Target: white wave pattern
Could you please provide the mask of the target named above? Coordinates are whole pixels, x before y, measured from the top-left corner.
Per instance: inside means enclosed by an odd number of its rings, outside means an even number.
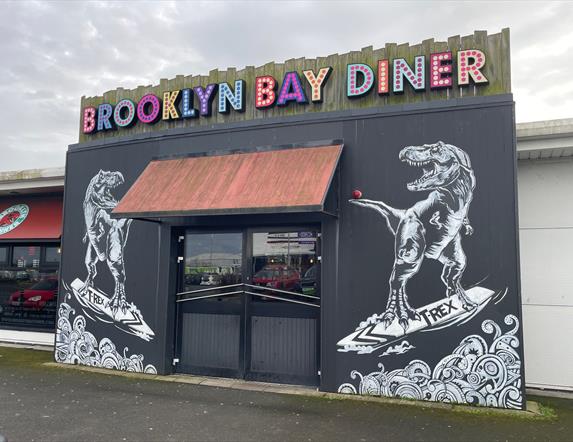
[[[453,353],[441,359],[433,370],[423,360],[413,360],[404,368],[386,372],[382,363],[377,364],[380,370],[364,375],[354,369],[349,377],[360,380],[357,388],[353,383],[344,383],[338,388],[338,393],[396,397],[430,401],[467,404],[493,407],[519,409],[523,408],[523,402],[521,372],[521,360],[517,349],[520,344],[516,334],[520,323],[515,315],[507,315],[504,321],[506,325],[514,327],[502,334],[501,328],[493,320],[485,320],[482,324],[482,330],[493,337],[490,346],[481,335],[470,335],[463,339]]]
[[[386,351],[382,353],[381,357],[384,356],[395,354],[403,354],[414,348],[407,340],[405,340],[400,343],[394,346],[390,346]]]
[[[58,311],[58,319],[56,335],[56,345],[55,358],[57,362],[90,366],[133,372],[139,372],[151,374],[157,374],[156,367],[150,364],[143,366],[143,355],[127,355],[128,347],[124,348],[123,355],[118,352],[114,343],[108,338],[103,338],[98,342],[94,335],[85,329],[86,321],[83,315],[77,315],[71,323],[70,315],[76,311],[68,304],[62,301]]]

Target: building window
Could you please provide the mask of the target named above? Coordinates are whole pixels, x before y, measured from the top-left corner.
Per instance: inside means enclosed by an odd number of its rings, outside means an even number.
[[[35,329],[53,331],[55,327],[58,285],[58,272],[60,256],[59,246],[35,244],[25,245],[0,246],[0,328]]]
[[[58,246],[49,246],[45,248],[45,262],[47,265],[52,264],[59,264],[60,262],[60,247]]]
[[[36,246],[15,246],[13,249],[12,265],[15,267],[24,269],[29,268],[40,268],[40,247]]]

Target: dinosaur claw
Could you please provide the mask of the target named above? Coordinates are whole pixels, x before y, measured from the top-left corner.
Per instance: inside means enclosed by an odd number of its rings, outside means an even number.
[[[462,301],[462,306],[466,311],[470,311],[477,307],[478,304],[475,303],[470,301],[464,301],[463,303]]]
[[[458,292],[460,300],[461,300],[462,306],[466,311],[470,311],[478,306],[478,304],[474,302],[470,299],[469,298],[463,290],[462,290]]]
[[[383,315],[382,317],[382,321],[384,325],[385,328],[388,328],[391,324],[393,321],[395,317],[394,313],[390,311],[386,311]]]
[[[85,294],[87,293],[91,285],[92,285],[90,281],[89,283],[89,280],[86,280],[83,285],[79,291],[81,292],[79,293]]]
[[[401,327],[403,328],[404,332],[406,332],[408,328],[409,324],[409,323],[408,319],[404,318],[400,318],[398,322]]]

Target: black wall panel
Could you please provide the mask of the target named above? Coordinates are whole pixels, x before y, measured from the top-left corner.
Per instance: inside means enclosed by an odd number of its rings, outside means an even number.
[[[282,214],[249,216],[225,216],[170,220],[173,225],[258,225],[320,222],[322,231],[321,390],[406,396],[434,400],[449,400],[506,407],[523,406],[523,345],[521,333],[518,266],[513,105],[510,96],[468,99],[457,104],[433,103],[380,111],[324,114],[296,120],[288,119],[194,131],[166,133],[159,137],[70,146],[67,165],[62,270],[62,282],[68,284],[87,275],[84,259],[86,251],[83,202],[89,181],[101,170],[122,172],[126,182],[111,191],[119,200],[152,158],[179,154],[222,151],[340,139],[345,143],[340,166],[339,216]],[[491,291],[494,295],[475,313],[442,328],[432,327],[405,335],[370,352],[337,344],[352,334],[367,318],[385,311],[389,293],[388,283],[396,254],[393,236],[380,213],[349,203],[353,190],[359,189],[364,199],[382,201],[398,209],[406,209],[427,198],[430,192],[410,192],[405,185],[421,176],[422,170],[399,160],[399,152],[406,146],[440,142],[456,146],[468,154],[476,182],[468,212],[473,234],[460,238],[468,261],[460,283],[466,290],[475,285]],[[90,319],[74,297],[62,289],[59,300],[75,310],[59,332],[62,351],[70,353],[65,327],[73,327],[73,318],[83,314],[86,328],[98,342],[109,337],[120,354],[128,346],[127,355],[143,355],[143,365],[152,364],[160,373],[170,373],[174,334],[174,284],[175,248],[170,226],[134,220],[124,251],[127,301],[134,303],[155,335],[150,342],[128,333],[112,322]],[[442,263],[427,257],[407,285],[408,300],[415,309],[446,298],[445,288],[440,278]],[[96,280],[100,289],[112,295],[115,285],[105,262],[99,262]],[[464,363],[471,366],[467,374],[460,368]],[[443,362],[450,354],[457,362]],[[90,363],[89,358],[79,358],[80,363]]]

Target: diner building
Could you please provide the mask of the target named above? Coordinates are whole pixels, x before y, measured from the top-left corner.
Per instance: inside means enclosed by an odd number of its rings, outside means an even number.
[[[119,89],[81,100],[79,143],[68,146],[66,162],[64,213],[55,352],[59,362],[162,374],[185,373],[314,386],[323,391],[366,394],[521,409],[525,403],[517,221],[515,131],[509,60],[509,30],[491,35],[481,31],[439,43],[430,39],[416,45],[392,45],[314,59],[300,59],[160,81],[158,85],[127,90]]]
[[[509,30],[409,45],[390,44],[345,54],[212,72],[207,76],[179,76],[152,86],[109,91],[98,97],[82,97],[79,142],[67,148],[62,238],[28,238],[25,251],[14,238],[5,252],[15,278],[21,271],[40,281],[51,281],[52,246],[61,249],[54,352],[58,362],[158,374],[185,373],[314,386],[322,391],[386,396],[521,409],[525,408],[525,380],[538,387],[569,389],[572,383],[557,367],[539,363],[528,379],[529,361],[562,354],[558,344],[547,350],[550,320],[556,333],[567,333],[568,273],[562,269],[567,256],[552,255],[549,266],[538,251],[552,241],[566,241],[568,212],[565,204],[571,136],[566,124],[527,125],[517,148],[510,74]],[[33,202],[10,200],[1,216],[23,228],[24,204],[32,215]],[[542,189],[553,189],[545,176],[559,177],[560,192],[538,202]],[[27,289],[9,288],[5,297],[25,304]],[[517,176],[522,194],[518,213]]]
[[[521,278],[522,292],[522,308],[524,317],[525,363],[525,379],[527,388],[573,391],[573,377],[567,367],[573,363],[568,358],[571,353],[562,351],[565,337],[571,335],[573,299],[572,293],[573,280],[569,270],[573,262],[566,254],[567,245],[573,243],[569,237],[571,214],[567,212],[569,197],[573,192],[573,182],[569,179],[573,174],[573,119],[565,119],[516,124]],[[32,189],[38,196],[38,189],[51,189],[43,194],[57,194],[62,197],[64,177],[64,168],[28,170],[0,174],[0,187],[4,195],[24,194]],[[5,321],[0,326],[0,341],[23,344],[50,346],[54,345],[56,312],[54,308],[50,313],[49,326],[41,328],[31,328],[24,323],[8,325]],[[554,248],[554,235],[561,235],[565,248]],[[43,220],[51,225],[62,216],[55,214]],[[12,202],[7,202],[0,207],[2,211],[12,206]],[[540,206],[547,217],[539,220]],[[545,364],[547,360],[563,361],[559,364]],[[41,184],[38,177],[49,178]],[[547,271],[551,272],[550,278],[546,277]],[[558,345],[546,345],[555,341]]]

